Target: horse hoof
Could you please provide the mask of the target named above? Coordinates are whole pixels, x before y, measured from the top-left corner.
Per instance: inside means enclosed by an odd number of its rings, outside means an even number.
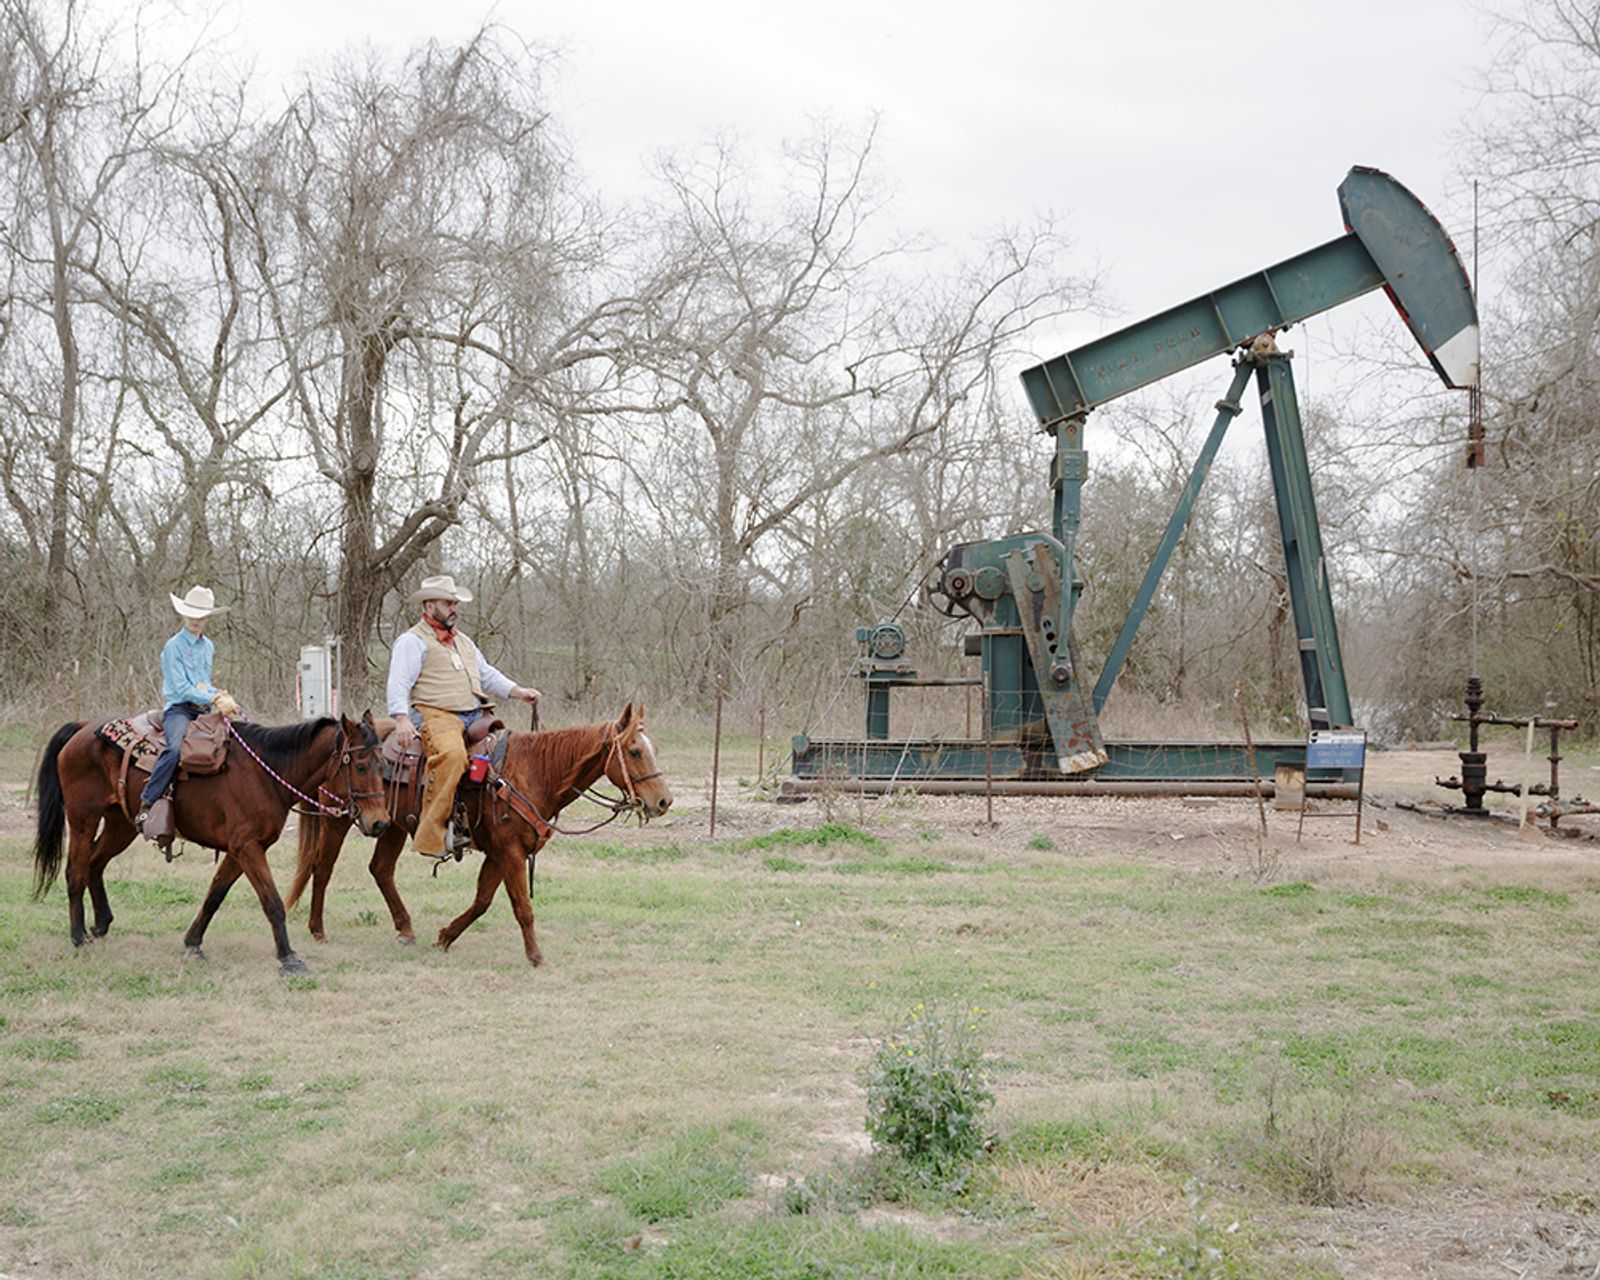
[[[539,967],[544,963],[544,958],[540,952],[535,952],[527,956],[528,961],[532,967]]]
[[[450,949],[452,943],[441,936],[434,942],[433,947],[438,950],[447,953]]]
[[[326,932],[312,931],[311,934],[313,940],[319,943],[326,943],[327,937]]]
[[[283,977],[310,976],[310,969],[298,955],[291,953],[281,961],[280,970]]]
[[[200,945],[190,945],[185,947],[185,958],[192,961],[201,962],[205,962],[207,958]]]
[[[405,934],[397,935],[396,940],[399,945],[406,946],[412,946],[416,945],[416,939],[414,935]]]

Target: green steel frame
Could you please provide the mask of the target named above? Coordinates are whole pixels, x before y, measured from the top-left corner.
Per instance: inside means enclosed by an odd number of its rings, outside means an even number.
[[[868,676],[868,742],[796,742],[795,773],[820,777],[842,768],[848,776],[970,779],[988,776],[1222,780],[1252,776],[1244,753],[1232,744],[1103,742],[1097,722],[1148,610],[1251,377],[1257,384],[1310,726],[1350,727],[1352,712],[1290,359],[1272,340],[1281,329],[1378,288],[1384,287],[1446,386],[1476,386],[1478,371],[1478,317],[1470,283],[1450,238],[1418,199],[1387,174],[1357,166],[1338,190],[1347,234],[1024,371],[1021,379],[1042,430],[1053,435],[1051,532],[959,545],[946,555],[936,597],[979,622],[978,647],[983,660],[988,743],[888,741],[890,679]],[[1212,357],[1236,351],[1234,376],[1104,667],[1091,689],[1072,650],[1071,623],[1080,591],[1074,565],[1089,458],[1083,437],[1091,409]],[[1269,773],[1286,751],[1303,753],[1303,745],[1278,743],[1258,758],[1256,774]]]

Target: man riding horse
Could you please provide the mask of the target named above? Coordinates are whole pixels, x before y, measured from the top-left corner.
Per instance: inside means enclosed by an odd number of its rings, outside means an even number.
[[[456,629],[459,605],[473,600],[471,593],[456,586],[449,575],[425,577],[419,589],[408,596],[408,603],[422,605],[419,622],[398,637],[393,644],[387,684],[388,713],[397,719],[396,737],[401,750],[410,750],[419,730],[427,765],[422,810],[412,844],[418,852],[435,858],[458,849],[466,842],[466,832],[456,832],[450,820],[457,786],[468,765],[465,729],[486,710],[488,696],[515,698],[536,707],[542,695],[537,689],[517,685],[488,663],[470,640]]]

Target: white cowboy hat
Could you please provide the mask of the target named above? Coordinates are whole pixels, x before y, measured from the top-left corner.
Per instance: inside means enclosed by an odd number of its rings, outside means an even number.
[[[408,603],[417,604],[432,600],[446,600],[459,603],[467,603],[472,601],[473,595],[464,588],[458,588],[451,575],[437,575],[423,578],[420,588],[412,593],[407,599]]]
[[[194,585],[183,598],[169,592],[169,597],[174,608],[181,617],[192,619],[201,619],[228,611],[228,606],[216,606],[213,592],[207,587]]]

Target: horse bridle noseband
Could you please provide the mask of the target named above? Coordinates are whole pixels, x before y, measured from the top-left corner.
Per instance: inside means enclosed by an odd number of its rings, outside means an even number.
[[[638,796],[637,785],[662,776],[664,771],[658,770],[649,774],[634,776],[628,770],[627,763],[622,754],[622,740],[620,734],[614,730],[610,735],[610,747],[607,757],[607,765],[614,756],[626,784],[625,790],[630,803],[633,807],[642,809],[642,803]]]
[[[381,786],[375,790],[357,791],[354,786],[353,763],[353,751],[345,739],[344,729],[341,725],[334,753],[342,755],[339,771],[345,775],[348,793],[343,798],[343,808],[338,808],[318,803],[319,807],[331,816],[340,816],[359,822],[359,800],[386,796],[386,789]],[[341,796],[319,783],[318,795],[340,801]],[[367,745],[362,748],[376,755],[379,749],[377,745]]]

